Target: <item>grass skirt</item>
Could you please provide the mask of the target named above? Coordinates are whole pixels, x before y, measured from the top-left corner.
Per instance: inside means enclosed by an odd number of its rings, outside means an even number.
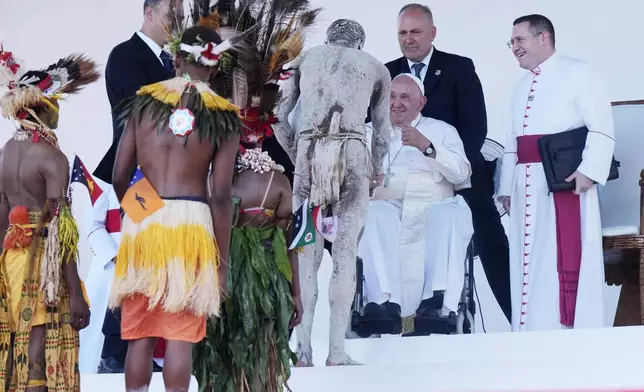
[[[35,383],[45,381],[49,392],[80,392],[80,380],[78,366],[79,332],[73,329],[70,323],[69,293],[61,272],[56,295],[57,306],[44,306],[45,294],[41,287],[41,268],[43,263],[48,230],[43,228],[42,214],[38,212],[28,212],[24,206],[16,206],[9,215],[10,226],[4,240],[4,250],[0,256],[0,391],[4,392],[6,379],[10,379],[9,391],[22,392]],[[32,328],[44,324],[45,328],[45,348],[44,352],[46,380],[29,380],[30,361],[29,344]],[[7,373],[7,366],[12,348],[13,368],[12,373]],[[74,219],[64,222],[76,230]],[[75,254],[77,243],[71,242],[70,248]],[[16,333],[11,347],[11,333]],[[56,267],[62,269],[62,264]],[[16,299],[16,293],[20,294]]]
[[[109,304],[110,308],[118,308],[124,298],[140,294],[148,298],[148,311],[160,309],[169,313],[188,311],[198,316],[218,316],[220,308],[220,295],[217,274],[219,251],[215,240],[210,208],[203,202],[187,200],[166,200],[165,206],[137,224],[125,215],[122,224],[122,235],[117,256],[114,282],[112,286]]]
[[[268,392],[281,391],[290,375],[290,361],[294,361],[294,355],[289,347],[289,325],[293,310],[293,304],[290,292],[291,270],[287,254],[287,246],[282,230],[274,226],[265,228],[233,228],[230,249],[230,262],[227,275],[229,295],[220,319],[208,319],[206,338],[196,346],[193,367],[201,391],[234,392],[246,391],[255,392]]]

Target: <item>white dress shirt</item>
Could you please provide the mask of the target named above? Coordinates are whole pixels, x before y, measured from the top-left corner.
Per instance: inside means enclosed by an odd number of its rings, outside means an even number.
[[[434,51],[433,45],[429,53],[421,62],[425,65],[422,69],[420,73],[419,77],[423,82],[429,66],[430,61]],[[412,67],[413,65],[417,63],[407,59],[409,67],[411,73],[415,75],[415,73]]]
[[[139,30],[140,31],[136,31],[136,33],[149,47],[159,60],[163,65],[163,63],[161,59],[160,56],[163,50],[161,46],[160,46],[154,41]]]

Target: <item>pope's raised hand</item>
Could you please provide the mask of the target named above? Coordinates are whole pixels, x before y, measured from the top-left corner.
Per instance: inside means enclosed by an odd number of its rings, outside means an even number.
[[[401,137],[403,145],[415,147],[419,149],[423,149],[427,145],[429,144],[429,140],[419,131],[416,128],[409,125],[401,126]]]

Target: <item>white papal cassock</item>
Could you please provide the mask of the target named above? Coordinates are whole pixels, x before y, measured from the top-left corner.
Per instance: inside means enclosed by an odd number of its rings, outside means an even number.
[[[419,115],[411,124],[433,143],[436,154],[436,158],[429,158],[416,148],[402,145],[400,129],[394,127],[390,145],[390,151],[383,164],[383,173],[392,173],[384,188],[378,188],[369,206],[367,221],[359,246],[358,254],[363,260],[366,296],[369,302],[383,303],[388,300],[401,306],[402,317],[413,315],[422,300],[432,297],[435,290],[445,290],[444,306],[456,312],[464,282],[464,270],[467,247],[473,233],[471,213],[463,197],[454,195],[456,190],[470,187],[471,167],[456,129],[446,123]]]
[[[104,192],[99,196],[87,217],[86,227],[90,247],[94,256],[84,283],[87,291],[91,306],[90,323],[88,327],[80,331],[79,369],[81,373],[96,373],[101,358],[101,354],[105,337],[102,332],[114,271],[113,260],[117,254],[121,236],[120,223],[120,207],[112,186],[98,179],[93,178]]]
[[[512,104],[512,130],[505,147],[499,196],[511,196],[510,227],[510,246],[513,331],[555,330],[569,327],[580,328],[604,327],[605,321],[603,291],[604,273],[599,203],[596,185],[578,197],[568,193],[563,195],[575,203],[577,207],[563,211],[548,190],[542,164],[525,157],[533,153],[538,135],[554,134],[586,125],[589,130],[582,162],[577,170],[601,185],[606,182],[614,149],[614,134],[611,104],[604,91],[602,84],[586,62],[555,54],[535,69],[524,76],[515,88]],[[567,241],[558,249],[558,236],[571,234],[559,232],[563,225],[562,219],[557,226],[557,213],[561,217],[572,212],[582,231],[575,241]],[[577,251],[578,281],[576,294],[573,285],[560,284],[560,274],[566,279],[566,271],[558,271],[558,262]],[[560,296],[560,287],[567,295]]]

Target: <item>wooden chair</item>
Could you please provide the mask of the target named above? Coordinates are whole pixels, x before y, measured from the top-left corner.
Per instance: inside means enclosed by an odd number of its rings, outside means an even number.
[[[614,322],[614,326],[644,325],[644,169],[644,157],[641,153],[641,146],[644,139],[641,129],[644,118],[644,100],[612,102],[615,125],[616,146],[615,151],[616,158],[621,161],[620,178],[600,188],[600,198],[603,229],[603,241],[606,281],[608,285],[622,286]],[[636,182],[639,176],[639,188]]]
[[[631,226],[608,227],[603,229],[603,241],[606,284],[611,285],[618,285],[622,286],[614,322],[614,326],[644,325],[644,169],[640,173],[639,227]],[[627,105],[644,105],[644,100],[628,101],[613,102],[613,107]],[[621,181],[632,181],[632,174],[626,178]],[[634,206],[628,207],[627,215]],[[612,201],[620,204],[620,199]],[[635,161],[629,164],[637,164]],[[626,159],[631,157],[622,157]]]

